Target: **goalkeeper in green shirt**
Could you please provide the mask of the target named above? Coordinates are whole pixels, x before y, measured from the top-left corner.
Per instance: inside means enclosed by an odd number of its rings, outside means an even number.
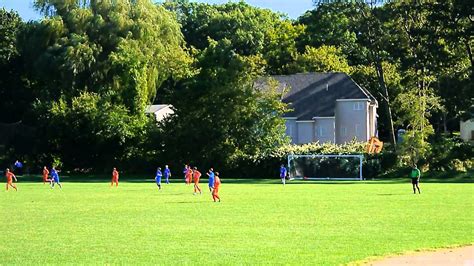
[[[416,189],[417,189],[419,194],[421,194],[419,186],[419,181],[421,176],[421,172],[420,171],[415,164],[411,170],[410,175],[411,180],[413,188],[414,194],[416,194]]]

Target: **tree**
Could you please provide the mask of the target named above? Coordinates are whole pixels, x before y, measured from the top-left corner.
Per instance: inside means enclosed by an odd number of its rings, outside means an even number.
[[[144,114],[145,107],[154,100],[159,86],[169,77],[179,78],[188,75],[188,65],[191,61],[185,49],[179,25],[173,15],[162,7],[154,4],[148,0],[139,0],[135,1],[121,0],[111,3],[107,1],[67,1],[39,0],[34,3],[46,16],[42,21],[31,23],[22,38],[23,48],[31,63],[31,77],[38,86],[38,101],[34,104],[35,116],[33,120],[45,139],[38,139],[42,152],[51,152],[61,157],[66,167],[81,166],[96,166],[105,161],[104,156],[108,157],[108,163],[130,158],[132,148],[139,146],[136,139],[142,139],[149,121]]]
[[[389,100],[391,104],[390,112],[393,118],[389,117],[389,112],[379,112],[378,124],[379,136],[389,136],[392,134],[390,120],[392,119],[394,125],[402,126],[404,121],[398,120],[398,115],[400,112],[400,106],[392,103],[402,91],[403,87],[402,80],[402,75],[399,64],[396,64],[385,61],[382,64],[382,68],[384,72],[384,80],[387,88]],[[351,77],[361,86],[369,90],[375,97],[379,99],[379,103],[382,104],[381,108],[386,108],[384,99],[384,95],[380,89],[380,81],[377,74],[377,68],[372,64],[368,65],[351,66]]]
[[[284,120],[280,117],[287,110],[277,94],[256,90],[253,86],[254,79],[261,73],[260,60],[257,56],[246,57],[235,53],[230,40],[224,39],[219,41],[209,40],[210,46],[202,51],[198,57],[197,66],[200,70],[198,75],[181,83],[181,89],[177,91],[175,104],[176,112],[164,125],[164,155],[181,161],[204,166],[213,166],[227,169],[237,162],[239,158],[269,153],[287,141],[284,132]]]
[[[182,26],[182,31],[188,45],[192,46],[200,50],[205,49],[209,44],[210,39],[218,41],[225,39],[229,40],[237,54],[247,56],[262,53],[267,43],[268,33],[274,31],[282,18],[282,16],[267,9],[262,9],[251,6],[242,1],[238,2],[230,2],[220,5],[211,5],[203,3],[198,3],[186,1],[167,1],[163,4],[167,9],[172,10],[178,14],[178,18]]]
[[[363,32],[359,37],[359,42],[368,49],[368,60],[374,67],[376,71],[376,75],[378,82],[378,95],[385,110],[389,129],[390,142],[394,145],[396,145],[394,122],[392,111],[391,98],[387,84],[383,65],[383,61],[390,61],[388,50],[386,44],[391,42],[389,41],[391,37],[387,28],[382,19],[386,15],[383,9],[376,6],[375,5],[374,1],[368,1],[370,4],[360,4],[362,17],[361,22],[361,31]]]
[[[293,24],[287,20],[283,20],[274,28],[268,33],[268,40],[262,52],[267,64],[266,68],[266,72],[273,75],[278,74],[289,74],[291,71],[291,66],[299,56],[297,45],[297,39],[304,35],[305,26],[300,24]]]
[[[0,98],[2,102],[0,106],[0,123],[19,123],[24,117],[24,115],[34,98],[34,96],[28,81],[25,77],[24,68],[22,63],[23,55],[19,48],[19,37],[25,26],[18,14],[13,11],[8,12],[4,9],[0,9]]]
[[[399,152],[406,161],[404,161],[410,164],[416,164],[421,160],[426,159],[432,146],[426,140],[435,132],[429,120],[433,112],[442,108],[440,104],[440,99],[425,87],[423,90],[407,90],[399,95],[398,96],[396,103],[400,105],[402,112],[402,117],[406,122],[407,126],[407,130],[403,140],[402,146]]]
[[[13,11],[9,12],[2,8],[0,12],[0,64],[6,64],[13,57],[18,55],[17,43],[17,36],[19,31],[22,24],[21,19],[17,13]]]
[[[326,46],[324,45],[318,48],[307,46],[305,52],[297,57],[294,63],[289,66],[290,71],[295,73],[302,72],[339,72],[350,73],[351,69],[346,60],[340,49],[333,46]]]
[[[298,19],[298,23],[305,25],[305,30],[298,42],[298,48],[302,53],[307,45],[315,47],[319,47],[322,45],[328,45],[340,47],[343,54],[347,56],[348,62],[352,65],[365,63],[365,51],[357,42],[357,34],[359,33],[358,22],[361,18],[358,5],[351,2],[329,1],[325,3],[315,3],[318,5],[314,10],[308,11]]]
[[[381,11],[383,6],[376,5],[386,2],[377,0],[359,1],[344,3],[337,1],[326,0],[322,1],[314,1],[316,8],[315,10],[307,13],[299,20],[307,25],[307,38],[303,39],[303,43],[318,45],[324,44],[337,45],[341,45],[342,52],[347,57],[350,65],[369,65],[375,67],[378,84],[378,93],[375,93],[387,115],[387,125],[389,129],[390,142],[395,145],[395,130],[393,124],[393,117],[391,107],[389,91],[386,84],[382,62],[390,62],[385,47],[389,40],[388,30],[384,27],[382,18],[385,16]]]

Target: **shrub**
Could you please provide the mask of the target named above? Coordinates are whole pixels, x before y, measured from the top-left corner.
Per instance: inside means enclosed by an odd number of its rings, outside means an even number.
[[[282,164],[287,164],[288,155],[295,154],[309,155],[314,154],[334,154],[338,155],[355,154],[360,154],[364,155],[363,168],[363,174],[364,178],[373,178],[385,172],[391,171],[395,165],[397,156],[394,152],[387,150],[379,154],[368,154],[365,152],[366,142],[359,142],[353,141],[346,144],[335,144],[327,143],[321,144],[317,142],[308,144],[298,145],[293,144],[289,145],[285,145],[277,149],[269,155],[262,155],[250,158],[241,158],[233,168],[229,169],[230,173],[225,173],[229,176],[239,172],[239,177],[246,178],[260,178],[277,177],[279,173],[279,166]]]
[[[427,163],[429,163],[430,170],[435,171],[441,171],[452,170],[460,172],[465,172],[473,168],[474,160],[474,146],[467,142],[462,141],[461,139],[457,137],[440,136],[432,142],[432,147],[431,152],[427,159]]]

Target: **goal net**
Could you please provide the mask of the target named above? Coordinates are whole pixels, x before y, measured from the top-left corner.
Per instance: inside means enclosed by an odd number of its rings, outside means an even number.
[[[326,180],[363,180],[362,173],[362,169],[363,155],[341,155],[319,154],[317,155],[288,155],[288,172],[291,179]]]

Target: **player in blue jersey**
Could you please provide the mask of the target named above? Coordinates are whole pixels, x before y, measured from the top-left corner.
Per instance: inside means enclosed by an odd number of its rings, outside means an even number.
[[[171,172],[168,166],[169,165],[165,165],[164,175],[166,179],[166,184],[169,184],[169,179],[171,176]]]
[[[62,186],[59,180],[59,178],[58,171],[54,168],[56,167],[52,167],[51,172],[51,174],[50,172],[52,178],[51,185],[51,189],[53,189],[55,184],[59,184],[58,185],[62,190]]]
[[[283,185],[285,185],[286,182],[287,170],[283,164],[282,164],[280,168],[280,177]]]
[[[212,194],[212,191],[214,187],[215,174],[214,173],[213,168],[210,168],[207,174],[209,179],[208,184],[209,190]]]
[[[184,178],[185,182],[185,184],[189,184],[188,175],[189,166],[186,164],[185,165],[183,171]]]
[[[22,174],[23,170],[22,172],[23,164],[18,160],[16,160],[14,164],[14,167],[18,175],[22,175]]]
[[[163,175],[161,171],[161,168],[159,167],[158,166],[155,178],[156,183],[159,189],[161,190],[161,183],[162,175]]]

